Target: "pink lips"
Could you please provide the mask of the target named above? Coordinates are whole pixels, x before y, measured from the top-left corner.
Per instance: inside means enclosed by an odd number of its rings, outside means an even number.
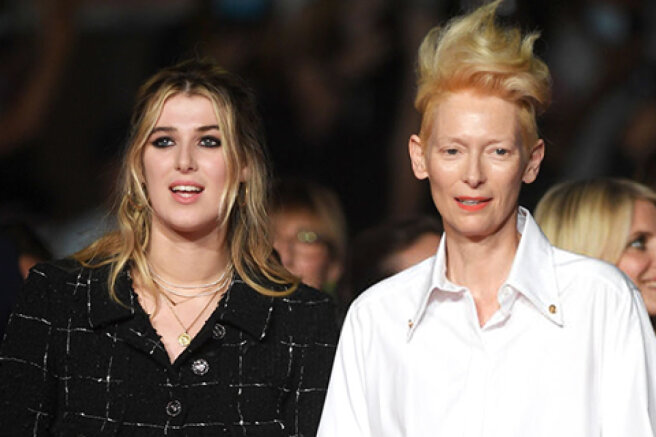
[[[189,204],[195,202],[199,198],[201,193],[204,191],[204,187],[197,183],[189,181],[175,181],[169,185],[169,189],[172,194],[174,199],[178,202],[184,204]]]
[[[492,198],[484,197],[470,197],[464,196],[455,198],[456,203],[461,209],[472,212],[478,211],[484,208],[488,205]]]

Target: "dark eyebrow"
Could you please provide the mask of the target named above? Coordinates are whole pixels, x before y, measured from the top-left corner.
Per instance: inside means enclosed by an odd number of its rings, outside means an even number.
[[[166,133],[174,132],[178,130],[173,127],[159,126],[161,127],[156,127],[151,131],[151,135],[158,132],[168,132]],[[219,129],[218,125],[204,125],[206,126],[201,126],[196,129],[197,131],[201,132],[205,132],[211,130],[219,130]]]
[[[203,132],[211,130],[219,130],[219,126],[217,125],[205,125],[207,126],[202,126],[196,129],[199,131]]]
[[[171,127],[155,127],[151,132],[151,136],[153,133],[160,132],[171,132],[175,131],[175,129]]]

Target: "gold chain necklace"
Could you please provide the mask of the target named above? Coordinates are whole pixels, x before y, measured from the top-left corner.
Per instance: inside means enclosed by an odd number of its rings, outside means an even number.
[[[232,263],[228,263],[218,279],[209,283],[194,285],[182,285],[169,282],[153,270],[152,266],[148,262],[148,268],[153,280],[160,288],[180,297],[191,298],[195,298],[210,295],[224,287],[227,282],[231,280],[232,276]],[[197,290],[210,288],[211,287],[217,287],[213,289],[189,294],[189,291],[183,292],[179,290]]]
[[[232,278],[232,274],[225,276],[225,273],[229,271],[232,272],[231,266],[224,273],[221,283],[214,289],[201,292],[194,294],[186,294],[182,293],[159,282],[158,278],[154,276],[153,280],[157,286],[161,289],[177,296],[182,297],[186,299],[191,299],[211,295],[215,294],[219,290],[223,288],[230,282]]]
[[[214,299],[216,295],[223,295],[223,293],[217,293],[221,289],[217,289],[214,294],[208,301],[191,323],[187,327],[181,320],[176,313],[174,309],[174,304],[170,298],[165,293],[161,293],[170,309],[171,313],[183,329],[183,332],[178,336],[177,340],[180,345],[181,346],[186,348],[191,342],[192,338],[188,331],[195,325],[195,323],[199,320],[200,316],[204,313]]]

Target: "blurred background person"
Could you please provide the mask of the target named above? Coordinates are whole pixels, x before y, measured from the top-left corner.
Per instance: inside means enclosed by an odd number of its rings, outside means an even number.
[[[553,186],[538,203],[535,213],[536,220],[553,245],[566,250],[604,260],[618,267],[627,274],[640,290],[653,325],[656,328],[656,192],[645,185],[627,179],[604,178],[566,182]]]
[[[423,215],[401,219],[393,219],[362,231],[356,235],[350,244],[344,273],[338,287],[338,294],[340,298],[340,306],[344,309],[362,292],[374,284],[389,276],[393,275],[434,255],[438,248],[443,229],[439,220],[432,216]]]
[[[295,178],[279,179],[274,186],[270,215],[272,223],[273,244],[284,266],[308,285],[334,295],[336,284],[342,272],[347,243],[347,225],[339,198],[334,192],[326,187],[312,181]]]

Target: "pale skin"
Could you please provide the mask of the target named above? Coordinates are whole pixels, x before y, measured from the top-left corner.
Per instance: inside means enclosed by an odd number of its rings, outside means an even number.
[[[628,275],[641,291],[648,313],[652,316],[656,316],[656,206],[653,202],[641,199],[635,202],[629,237],[626,248],[617,263],[618,267]]]
[[[522,183],[532,183],[537,176],[545,152],[542,139],[527,147],[523,144],[518,115],[518,107],[513,103],[494,96],[484,95],[468,91],[461,91],[444,96],[432,114],[432,129],[429,137],[423,141],[418,135],[411,135],[409,142],[409,151],[414,173],[417,179],[429,179],[433,200],[442,217],[446,236],[447,276],[450,281],[468,288],[474,300],[480,326],[484,325],[500,307],[497,294],[508,275],[520,240],[516,227],[518,197]]]
[[[149,247],[147,251],[147,258],[153,269],[168,281],[177,284],[194,285],[207,283],[219,278],[229,261],[225,229],[219,225],[220,198],[227,181],[224,150],[221,146],[221,135],[211,101],[205,97],[177,94],[167,100],[143,151],[144,178],[153,212]],[[150,321],[159,335],[172,363],[184,350],[177,340],[183,329],[176,316],[188,327],[187,333],[193,337],[198,333],[217,305],[226,287],[215,295],[189,299],[167,294],[175,303],[175,316],[163,296],[147,292],[135,279],[135,290],[144,309],[151,315]],[[194,187],[191,191],[179,187]],[[198,317],[198,321],[189,326]]]

